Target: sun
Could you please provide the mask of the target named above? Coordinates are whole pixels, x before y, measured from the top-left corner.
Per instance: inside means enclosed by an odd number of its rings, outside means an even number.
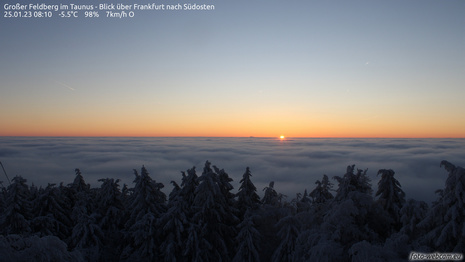
[[[279,137],[281,140],[285,139],[285,137],[286,136],[282,135]]]

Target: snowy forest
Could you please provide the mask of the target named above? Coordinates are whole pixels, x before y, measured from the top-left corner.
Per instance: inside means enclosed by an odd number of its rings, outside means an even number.
[[[172,189],[167,196],[162,190],[165,185],[157,182],[144,166],[139,171],[135,169],[133,187],[119,184],[119,179],[106,178],[100,179],[101,186],[93,188],[86,183],[80,170],[76,168],[74,181],[69,184],[49,184],[45,187],[30,186],[23,177],[17,176],[0,187],[0,261],[252,261],[406,261],[410,252],[448,252],[465,253],[465,170],[446,161],[439,163],[449,173],[444,178],[445,186],[437,191],[437,200],[430,204],[407,198],[392,169],[382,169],[377,172],[379,180],[376,187],[372,185],[366,170],[356,169],[354,164],[341,172],[342,176],[329,177],[325,174],[305,191],[292,196],[286,196],[276,191],[272,181],[262,192],[253,185],[251,168],[246,168],[236,190],[227,172],[206,161],[201,173],[194,167],[182,173],[179,181],[171,181]]]

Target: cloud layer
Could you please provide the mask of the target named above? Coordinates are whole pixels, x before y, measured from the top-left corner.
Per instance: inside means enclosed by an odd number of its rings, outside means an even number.
[[[153,179],[165,184],[164,192],[168,194],[172,188],[169,183],[172,179],[180,183],[181,177],[180,172],[195,166],[199,176],[206,160],[223,169],[233,178],[233,185],[237,191],[242,174],[247,166],[251,168],[253,179],[259,193],[271,181],[275,181],[275,187],[278,192],[287,195],[289,200],[306,189],[310,191],[315,187],[314,182],[325,174],[330,177],[343,175],[348,165],[356,164],[356,168],[367,169],[375,192],[379,178],[375,175],[379,169],[393,169],[408,197],[429,202],[436,198],[434,191],[443,187],[448,173],[439,167],[440,160],[447,160],[456,165],[463,166],[465,157],[465,139],[357,139],[289,138],[283,141],[273,138],[50,138],[0,137],[0,160],[11,178],[16,175],[21,175],[29,182],[42,187],[48,183],[71,183],[74,178],[74,168],[80,168],[85,180],[93,186],[100,186],[98,179],[108,177],[120,179],[131,187],[134,177],[132,169],[140,170],[141,165],[146,166]],[[0,181],[7,185],[6,178],[1,174]]]

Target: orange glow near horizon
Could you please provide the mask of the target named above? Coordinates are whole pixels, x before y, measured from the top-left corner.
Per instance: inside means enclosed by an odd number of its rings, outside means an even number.
[[[273,109],[250,112],[227,110],[215,112],[202,111],[198,112],[194,110],[170,111],[149,110],[145,112],[138,112],[129,108],[106,112],[94,110],[72,111],[65,113],[48,110],[44,112],[36,111],[13,113],[0,112],[2,127],[0,131],[0,136],[66,136],[89,137],[252,137],[277,137],[276,134],[287,134],[283,139],[287,137],[370,138],[465,138],[465,122],[439,117],[425,117],[405,116],[399,113],[368,119],[363,115],[358,117],[346,115],[339,112],[321,115],[302,112],[293,112],[283,113]]]
[[[53,132],[35,133],[22,132],[18,133],[1,133],[0,137],[238,137],[238,138],[242,137],[271,138],[275,136],[265,134],[261,135],[248,136],[246,135],[211,135],[183,133],[176,133],[172,134],[164,133],[133,133],[129,134],[121,133],[101,133],[97,132],[81,133],[57,133]],[[404,138],[408,139],[423,138],[454,138],[461,139],[465,138],[464,136],[456,135],[440,135],[436,136],[430,135],[419,136],[407,135],[398,135],[394,136],[380,135],[323,135],[314,135],[289,136],[295,138],[397,138],[401,139]],[[286,140],[286,138],[278,138],[281,140]]]
[[[116,123],[84,124],[52,125],[28,125],[24,123],[0,130],[0,136],[35,136],[104,137],[252,137],[276,137],[277,129],[284,129],[280,126],[275,128],[265,125],[263,127],[253,126],[245,128],[239,125],[203,125],[191,126],[195,123],[189,123],[185,125],[177,123],[172,123],[164,125],[146,125],[139,123],[132,123],[128,122],[125,126]],[[281,135],[278,138],[283,141],[287,137],[297,137],[360,138],[464,138],[464,133],[456,129],[445,130],[428,128],[426,127],[417,129],[412,126],[409,127],[386,129],[382,127],[366,127],[363,129],[358,129],[356,125],[352,126],[341,125],[313,126],[293,127],[290,126],[285,130],[288,136]]]

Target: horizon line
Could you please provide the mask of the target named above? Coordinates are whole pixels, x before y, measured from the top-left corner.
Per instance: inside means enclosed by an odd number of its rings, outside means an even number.
[[[0,135],[0,137],[31,137],[54,138],[273,138],[280,139],[280,136],[217,136],[136,136],[115,136],[111,135],[107,136],[92,136],[60,135],[56,136],[50,135]],[[284,140],[288,139],[297,138],[303,138],[326,139],[330,138],[339,139],[465,139],[465,137],[424,137],[420,136],[416,137],[393,137],[371,136],[373,137],[365,136],[346,136],[348,137],[340,136],[285,136]]]

